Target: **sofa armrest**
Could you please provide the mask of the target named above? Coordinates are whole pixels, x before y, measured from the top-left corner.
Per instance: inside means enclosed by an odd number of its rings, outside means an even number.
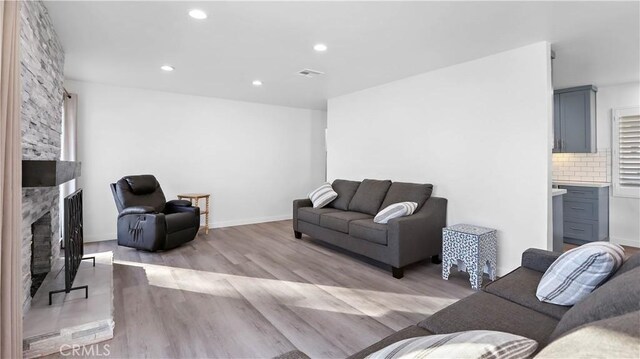
[[[393,219],[388,222],[388,245],[393,253],[390,258],[398,263],[391,263],[392,266],[399,268],[412,263],[423,259],[426,255],[433,256],[441,254],[442,250],[442,230],[446,225],[446,221],[447,199],[435,197],[431,197],[425,203],[420,211],[410,216],[397,218]]]
[[[521,266],[529,269],[544,273],[549,267],[562,253],[549,251],[540,249],[530,248],[523,252],[522,257]]]
[[[148,206],[131,206],[133,207],[129,207],[125,208],[121,213],[120,212],[118,218],[119,218],[126,215],[133,214],[151,214],[155,213],[155,211],[154,207]]]
[[[298,215],[298,209],[304,207],[311,207],[314,205],[313,204],[309,198],[304,198],[306,199],[297,199],[293,201],[293,227],[294,231],[298,231],[298,225],[297,221]]]

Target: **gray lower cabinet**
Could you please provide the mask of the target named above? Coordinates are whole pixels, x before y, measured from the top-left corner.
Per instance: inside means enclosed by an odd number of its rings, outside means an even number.
[[[583,244],[595,241],[608,241],[609,233],[609,187],[603,187],[561,186],[559,188],[566,189],[567,193],[563,197],[563,228],[564,242],[575,244]]]
[[[597,88],[593,86],[585,86],[563,89],[554,91],[554,145],[553,152],[558,153],[591,153],[596,152],[596,96]]]

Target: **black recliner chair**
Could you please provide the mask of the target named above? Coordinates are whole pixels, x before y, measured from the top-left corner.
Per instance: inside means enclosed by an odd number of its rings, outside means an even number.
[[[182,200],[172,200],[167,202],[161,187],[153,175],[137,175],[124,177],[116,183],[112,183],[111,187],[118,211],[117,234],[118,245],[149,251],[165,250],[177,247],[194,239],[200,227],[200,212],[199,207],[193,207],[190,201]]]

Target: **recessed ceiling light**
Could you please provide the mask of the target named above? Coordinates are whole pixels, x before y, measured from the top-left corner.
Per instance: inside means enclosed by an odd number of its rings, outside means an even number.
[[[329,48],[324,44],[320,43],[313,46],[314,50],[318,52],[323,52],[327,50]]]
[[[174,71],[175,68],[173,66],[169,65],[165,65],[161,66],[161,68],[163,71],[169,71],[167,72]]]
[[[255,86],[262,86],[262,81],[258,80],[255,80],[251,83]]]
[[[193,18],[195,19],[202,20],[207,18],[207,14],[203,11],[199,9],[193,9],[189,11],[189,15]]]

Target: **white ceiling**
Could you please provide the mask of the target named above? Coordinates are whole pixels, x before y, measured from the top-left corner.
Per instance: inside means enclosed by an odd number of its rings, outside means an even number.
[[[304,108],[326,109],[326,99],[373,86],[543,40],[551,42],[557,56],[554,65],[554,84],[556,88],[587,84],[604,85],[640,80],[640,2],[279,2],[83,2],[47,2],[47,6],[66,53],[66,77],[71,79]],[[322,71],[327,75],[310,79],[295,74],[304,67]],[[191,8],[199,8],[208,12],[208,19],[197,21],[186,15]],[[327,53],[316,53],[312,47],[319,41],[329,46]],[[175,72],[165,73],[158,68],[165,63],[175,66]],[[258,88],[250,84],[256,78],[265,84]]]

